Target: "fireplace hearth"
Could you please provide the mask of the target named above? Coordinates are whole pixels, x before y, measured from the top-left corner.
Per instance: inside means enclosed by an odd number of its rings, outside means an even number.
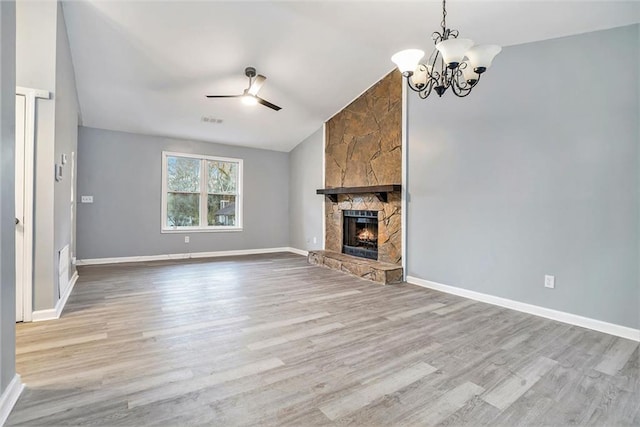
[[[378,212],[366,210],[343,210],[343,239],[342,252],[346,254],[374,260],[378,260]]]

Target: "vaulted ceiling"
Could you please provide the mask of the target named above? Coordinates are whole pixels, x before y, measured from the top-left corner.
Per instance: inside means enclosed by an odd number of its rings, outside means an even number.
[[[428,52],[432,50],[431,33],[439,29],[441,18],[441,3],[437,1],[209,1],[68,1],[63,6],[72,52],[83,124],[91,127],[288,151],[318,128],[324,122],[393,68],[389,58],[394,52],[409,47],[418,47]],[[447,23],[478,43],[494,43],[506,46],[626,25],[640,22],[640,1],[473,1],[449,0]],[[245,106],[237,99],[206,99],[204,94],[238,94],[248,85],[243,69],[251,65],[268,78],[259,95],[284,108],[276,112],[262,106]],[[541,64],[540,72],[567,72],[553,69],[553,64]],[[203,122],[202,116],[223,120],[219,123]],[[501,66],[499,56],[494,62],[495,67]]]

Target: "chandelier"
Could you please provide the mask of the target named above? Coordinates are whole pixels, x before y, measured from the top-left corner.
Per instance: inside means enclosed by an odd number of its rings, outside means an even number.
[[[442,0],[443,18],[441,24],[442,32],[434,32],[432,36],[436,48],[431,54],[426,63],[420,63],[425,54],[423,50],[415,49],[407,49],[394,54],[391,58],[407,81],[409,87],[423,99],[427,98],[433,90],[441,97],[450,87],[456,96],[461,97],[467,96],[479,81],[481,76],[490,66],[494,57],[503,49],[497,45],[475,45],[471,39],[458,39],[458,30],[446,28],[446,0]]]

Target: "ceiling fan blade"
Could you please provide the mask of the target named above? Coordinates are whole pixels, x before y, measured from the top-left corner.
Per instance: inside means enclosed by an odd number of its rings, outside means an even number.
[[[282,110],[280,109],[282,108],[265,100],[259,97],[255,96],[255,97],[258,102],[259,103],[276,111]]]
[[[247,92],[252,95],[256,96],[258,92],[264,83],[266,79],[266,77],[262,75],[256,75],[255,79],[249,88]]]
[[[234,98],[241,97],[244,95],[206,95],[207,98]]]

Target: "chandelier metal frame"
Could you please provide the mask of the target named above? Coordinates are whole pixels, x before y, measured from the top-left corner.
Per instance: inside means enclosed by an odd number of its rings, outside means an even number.
[[[447,89],[451,87],[453,93],[459,97],[464,97],[470,94],[474,86],[479,82],[481,73],[477,72],[479,78],[467,81],[464,78],[462,69],[470,65],[465,62],[455,63],[455,67],[445,64],[439,51],[434,48],[426,64],[420,63],[418,65],[419,70],[427,73],[427,84],[414,84],[410,75],[407,80],[409,87],[419,95],[423,99],[427,98],[433,89],[441,97]],[[442,32],[434,31],[431,38],[435,44],[450,38],[456,38],[460,35],[458,29],[449,29],[446,25],[446,0],[442,0],[442,7],[443,17],[441,23]],[[436,70],[440,67],[440,71]]]
[[[440,97],[450,88],[457,97],[467,97],[478,83],[482,75],[490,65],[493,57],[499,53],[501,48],[495,45],[475,46],[471,39],[462,39],[454,44],[451,40],[459,38],[459,30],[447,28],[446,17],[447,17],[446,0],[442,0],[442,12],[441,31],[433,32],[431,38],[436,46],[425,63],[418,60],[425,54],[421,50],[411,49],[397,53],[392,59],[399,67],[411,90],[418,93],[419,97],[423,99],[427,98],[432,92],[436,92]],[[417,52],[416,62],[410,63],[411,59]],[[457,50],[458,54],[451,54]],[[461,55],[464,50],[468,51]]]

